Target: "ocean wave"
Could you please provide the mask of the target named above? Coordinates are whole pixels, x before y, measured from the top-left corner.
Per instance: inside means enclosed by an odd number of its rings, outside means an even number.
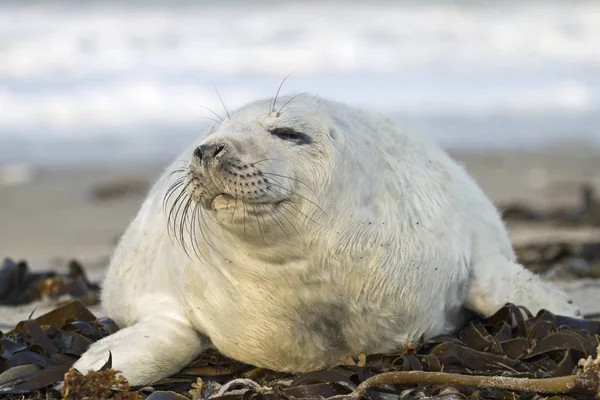
[[[547,63],[600,65],[600,5],[596,2],[573,2],[490,3],[465,5],[436,3],[354,4],[345,7],[338,4],[306,2],[255,3],[251,6],[221,4],[217,7],[204,1],[178,7],[144,8],[97,4],[87,7],[64,3],[62,7],[45,3],[16,6],[0,6],[0,78],[21,79],[51,75],[92,76],[100,74],[121,74],[144,70],[157,70],[163,73],[178,73],[201,70],[213,74],[284,74],[292,69],[301,74],[356,71],[360,70],[386,72],[429,66],[437,68],[513,68],[539,66]]]
[[[140,131],[162,127],[188,133],[205,123],[209,114],[203,107],[221,111],[221,104],[213,88],[215,84],[231,109],[255,98],[272,95],[283,77],[293,71],[283,92],[313,91],[328,97],[398,115],[426,117],[509,114],[532,116],[559,113],[586,115],[600,111],[600,2],[580,1],[485,2],[404,2],[388,3],[292,2],[174,2],[85,2],[60,1],[35,3],[11,2],[0,3],[0,143],[55,139],[91,140],[98,137],[136,137]]]

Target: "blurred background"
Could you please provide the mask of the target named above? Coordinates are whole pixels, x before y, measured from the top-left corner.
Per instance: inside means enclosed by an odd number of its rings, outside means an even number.
[[[47,1],[1,0],[0,5],[0,255],[27,260],[40,268],[72,257],[103,267],[118,237],[134,215],[148,187],[165,165],[209,124],[207,107],[222,113],[215,86],[230,109],[262,96],[272,96],[283,78],[292,72],[283,89],[284,93],[306,91],[386,113],[404,126],[434,137],[467,167],[498,205],[519,202],[541,209],[577,206],[582,182],[597,187],[600,179],[600,1],[353,1],[204,1],[162,0]],[[515,241],[541,237],[540,229],[511,230]]]

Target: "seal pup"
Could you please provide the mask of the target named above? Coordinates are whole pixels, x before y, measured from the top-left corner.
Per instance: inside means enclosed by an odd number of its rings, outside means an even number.
[[[543,308],[572,317],[579,313],[566,294],[519,265],[499,213],[468,173],[439,147],[421,134],[402,130],[384,117],[308,94],[272,100],[264,99],[239,108],[192,144],[159,178],[118,244],[103,285],[102,301],[106,311],[123,329],[93,344],[73,366],[82,372],[100,368],[112,353],[112,365],[134,385],[149,384],[177,372],[210,346],[241,362],[274,370],[294,372],[317,370],[338,364],[351,355],[390,352],[412,341],[452,332],[462,326],[473,312],[488,317],[508,302],[528,307],[533,313]]]

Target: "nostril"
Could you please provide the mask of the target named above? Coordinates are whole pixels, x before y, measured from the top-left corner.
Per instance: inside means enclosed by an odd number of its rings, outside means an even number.
[[[216,145],[216,147],[213,153],[212,157],[215,158],[218,154],[222,152],[225,147],[225,145],[223,144],[219,145]]]
[[[205,144],[201,145],[195,149],[194,148],[193,154],[198,160],[207,162],[213,159],[218,155],[226,148],[226,144],[217,143],[215,144]]]

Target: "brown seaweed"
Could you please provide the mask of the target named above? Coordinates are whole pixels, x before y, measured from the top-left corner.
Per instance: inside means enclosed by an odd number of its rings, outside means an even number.
[[[26,304],[45,298],[57,299],[64,295],[69,295],[74,298],[79,298],[87,304],[92,305],[98,302],[99,285],[93,283],[89,281],[80,263],[74,260],[69,263],[67,274],[62,274],[52,271],[32,272],[25,261],[15,262],[7,257],[0,267],[0,305],[17,305]]]
[[[528,319],[523,317],[529,313],[526,309],[508,304],[488,319],[475,318],[454,335],[441,336],[409,345],[395,353],[369,355],[356,365],[341,365],[325,370],[297,375],[266,370],[237,362],[210,349],[181,371],[146,388],[130,387],[116,376],[109,361],[99,373],[83,376],[70,367],[91,343],[117,330],[116,324],[108,318],[97,319],[80,300],[76,300],[36,319],[20,322],[14,329],[0,337],[0,396],[16,396],[26,394],[32,398],[61,399],[56,385],[65,379],[68,397],[76,399],[93,392],[101,398],[162,399],[203,398],[220,399],[320,399],[349,394],[361,387],[363,398],[381,399],[385,396],[401,394],[410,398],[452,395],[456,398],[501,399],[509,398],[524,399],[534,398],[537,393],[499,388],[472,387],[451,384],[393,383],[364,388],[364,383],[384,374],[417,371],[424,373],[440,373],[444,376],[495,377],[540,379],[544,380],[574,376],[578,373],[580,360],[595,356],[600,339],[600,322],[560,316],[544,310]],[[568,393],[571,399],[591,398],[588,393]],[[11,370],[10,380],[4,382],[2,377]]]
[[[570,209],[559,208],[547,211],[541,210],[522,204],[516,204],[500,205],[499,207],[502,211],[503,218],[508,221],[543,222],[548,222],[561,225],[594,226],[600,226],[600,200],[596,195],[593,187],[589,184],[583,184],[580,188],[580,203],[577,207]]]
[[[560,268],[561,272],[577,278],[600,278],[600,240],[577,243],[570,243],[565,241],[561,241],[544,243],[534,243],[523,245],[515,246],[515,251],[520,262],[529,269],[536,273],[543,274],[556,267]]]
[[[90,196],[93,201],[103,202],[118,199],[129,196],[144,196],[150,188],[150,184],[146,179],[128,178],[122,178],[117,180],[97,185],[90,191]]]
[[[87,398],[92,399],[105,400],[111,398],[122,400],[140,400],[146,398],[139,393],[130,391],[130,385],[123,376],[117,376],[117,372],[113,369],[103,369],[97,371],[92,371],[84,375],[75,369],[71,369],[64,375],[63,396],[64,399],[83,399]]]

